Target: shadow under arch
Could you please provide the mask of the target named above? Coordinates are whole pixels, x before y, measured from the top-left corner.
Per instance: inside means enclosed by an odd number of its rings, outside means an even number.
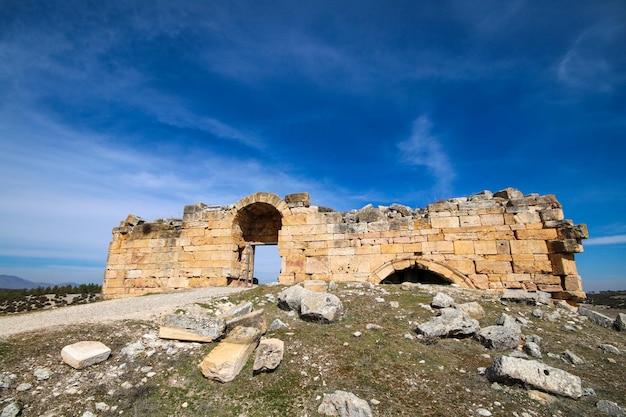
[[[373,272],[372,281],[380,283],[388,283],[415,282],[437,284],[456,284],[463,288],[476,288],[469,278],[463,274],[439,262],[427,260],[415,257],[398,259],[387,262]]]

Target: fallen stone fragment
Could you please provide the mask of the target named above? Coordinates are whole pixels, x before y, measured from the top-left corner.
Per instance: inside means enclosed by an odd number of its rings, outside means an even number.
[[[300,311],[300,305],[301,301],[302,293],[306,291],[302,286],[298,285],[294,285],[294,286],[287,288],[279,293],[277,296],[279,308],[287,310],[292,310],[298,312]]]
[[[489,326],[479,330],[475,337],[477,341],[487,348],[492,349],[499,350],[514,349],[518,346],[521,339],[521,334],[513,330],[513,329],[502,326]]]
[[[478,320],[485,316],[485,312],[481,305],[477,302],[466,302],[468,303],[458,304],[454,307],[464,312],[474,319]]]
[[[584,363],[584,360],[571,351],[570,350],[566,350],[563,354],[563,358],[568,362],[574,365],[579,365]]]
[[[21,409],[20,405],[16,402],[11,402],[2,409],[1,417],[15,417],[19,415],[21,411]]]
[[[600,343],[599,348],[607,353],[609,353],[617,355],[621,354],[620,350],[616,347],[610,344],[601,344]]]
[[[318,413],[327,416],[354,417],[372,417],[372,412],[370,406],[366,401],[349,392],[338,390],[331,394],[324,394],[322,402],[318,408]]]
[[[436,294],[431,302],[431,306],[435,308],[444,308],[451,307],[454,303],[455,302],[453,298],[448,295],[440,292]]]
[[[284,343],[282,340],[273,338],[261,340],[257,349],[253,369],[253,373],[270,372],[276,369],[281,362],[284,356]]]
[[[542,355],[539,347],[537,343],[530,341],[529,341],[525,343],[523,347],[523,351],[532,357],[539,359],[541,359]]]
[[[343,305],[338,297],[329,293],[319,293],[307,291],[302,294],[300,308],[300,314],[301,318],[310,321],[322,323],[331,323],[341,318],[343,314]]]
[[[259,330],[255,328],[237,327],[208,354],[203,360],[200,365],[201,372],[207,378],[216,380],[223,383],[230,382],[238,375],[245,365],[248,359],[258,344],[261,334]]]
[[[535,390],[529,390],[528,393],[528,397],[532,400],[539,402],[542,404],[546,405],[551,404],[557,401],[557,398],[547,393]]]
[[[617,404],[617,403],[606,400],[599,400],[596,404],[596,408],[602,413],[610,416],[621,417],[626,417],[626,411]]]
[[[445,337],[468,336],[474,334],[480,327],[478,321],[470,317],[462,311],[452,308],[445,308],[440,311],[438,316],[426,322],[419,325],[416,330],[419,334],[422,334],[427,337]]]
[[[247,314],[253,311],[254,307],[252,302],[242,302],[226,311],[221,317],[225,322],[236,317],[242,316]]]
[[[63,347],[61,351],[61,357],[63,362],[76,369],[82,369],[91,365],[102,362],[108,359],[111,353],[111,349],[101,342],[97,341],[82,341]]]
[[[267,330],[267,326],[264,314],[264,310],[256,310],[240,316],[233,317],[225,321],[226,328],[226,332],[229,332],[236,327],[253,327],[258,329],[263,335]]]
[[[400,285],[401,290],[408,291],[412,291],[417,289],[421,287],[421,284],[407,281],[406,282],[402,282]]]
[[[592,310],[586,308],[580,305],[578,309],[578,314],[587,317],[591,321],[603,327],[612,328],[614,321],[610,318],[605,315]]]
[[[52,373],[51,371],[45,368],[37,368],[34,372],[34,376],[36,377],[38,381],[47,380],[51,377]]]
[[[223,319],[214,317],[202,316],[193,316],[177,314],[166,314],[161,317],[159,333],[160,338],[186,341],[205,342],[211,342],[218,339],[223,336],[226,327]]]
[[[626,331],[626,314],[622,313],[619,313],[616,318],[613,324],[613,326],[616,330],[621,331]]]
[[[279,319],[275,319],[271,324],[268,329],[268,331],[274,331],[280,329],[286,329],[288,326],[283,322]]]
[[[551,393],[576,399],[582,397],[582,387],[580,378],[560,369],[551,367],[537,361],[514,358],[507,356],[500,356],[495,359],[493,364],[486,370],[486,376],[491,381],[507,383],[522,383],[540,390]]]
[[[509,301],[525,303],[530,304],[549,304],[551,299],[550,294],[542,291],[530,292],[525,290],[519,289],[508,289],[500,296],[501,300],[505,301]]]

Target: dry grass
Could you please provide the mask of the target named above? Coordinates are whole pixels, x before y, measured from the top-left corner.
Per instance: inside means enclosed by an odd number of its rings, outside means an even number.
[[[565,316],[554,323],[531,317],[533,307],[513,304],[505,306],[493,297],[472,291],[462,291],[447,287],[430,286],[432,295],[425,290],[403,291],[397,286],[362,288],[347,284],[335,292],[343,301],[346,313],[341,321],[327,325],[305,322],[264,301],[267,293],[277,294],[283,287],[262,287],[229,297],[233,303],[250,300],[256,304],[255,308],[264,308],[268,323],[279,317],[290,328],[265,335],[285,340],[286,352],[283,362],[274,373],[253,375],[251,359],[236,380],[226,385],[204,379],[197,367],[203,356],[213,348],[211,344],[180,351],[173,356],[159,350],[152,356],[140,355],[132,361],[118,354],[122,347],[141,338],[143,334],[157,332],[154,323],[129,322],[106,325],[85,326],[53,332],[24,335],[6,340],[0,347],[0,370],[18,375],[10,389],[1,393],[3,398],[13,397],[28,405],[22,414],[36,416],[55,409],[59,415],[80,415],[87,410],[94,411],[96,401],[117,407],[116,411],[96,412],[99,416],[127,415],[141,416],[314,416],[323,395],[338,389],[349,391],[366,400],[379,400],[380,404],[371,406],[376,416],[472,416],[479,407],[489,409],[495,417],[526,413],[532,416],[595,416],[595,398],[587,397],[577,400],[559,398],[552,404],[543,404],[529,398],[526,390],[521,387],[506,387],[497,391],[476,369],[489,366],[498,352],[489,351],[472,339],[411,340],[404,335],[416,336],[413,331],[416,325],[434,315],[419,305],[429,303],[435,291],[442,289],[449,292],[458,302],[479,301],[488,314],[480,321],[482,326],[492,325],[506,307],[510,315],[523,314],[533,326],[523,328],[523,334],[539,334],[543,339],[544,362],[581,376],[584,387],[592,387],[600,397],[626,406],[626,390],[622,384],[626,354],[612,357],[596,348],[601,343],[611,343],[626,351],[625,335],[587,322],[578,323]],[[80,395],[64,394],[65,385],[78,373],[60,362],[59,353],[63,345],[86,339],[103,341],[115,352],[108,361],[82,371],[85,382],[78,385],[83,391]],[[547,357],[546,352],[561,353],[568,348],[585,359],[587,363],[575,367],[560,360]],[[55,372],[50,381],[33,382],[32,371],[41,365]],[[99,377],[124,364],[126,372],[118,378]],[[33,383],[33,390],[19,394],[14,387],[27,380]],[[150,365],[157,375],[147,379],[141,368]],[[581,325],[582,330],[574,332],[566,331],[564,325]],[[128,379],[135,386],[124,391],[119,385]],[[382,326],[381,330],[366,330],[368,322]],[[391,308],[389,301],[398,301],[400,308]],[[50,394],[55,388],[62,393],[55,397]],[[375,297],[383,297],[386,302],[376,302]],[[36,395],[32,393],[38,385],[42,387]],[[42,403],[40,398],[47,395],[48,400]],[[206,307],[212,307],[215,302],[207,302]],[[616,363],[608,362],[610,356]]]

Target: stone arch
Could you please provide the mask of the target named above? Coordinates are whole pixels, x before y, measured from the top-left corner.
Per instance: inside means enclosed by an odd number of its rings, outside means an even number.
[[[458,285],[464,288],[477,288],[468,277],[452,268],[438,262],[429,260],[421,259],[417,257],[409,257],[411,258],[397,259],[387,262],[375,270],[372,275],[372,281],[380,283],[381,282],[395,273],[410,269],[417,269],[428,272],[440,278],[445,282]]]
[[[290,209],[285,201],[275,194],[264,192],[259,192],[243,198],[234,205],[233,234],[237,248],[237,276],[250,280],[254,277],[254,262],[257,245],[277,245],[279,254],[281,253],[281,231],[284,218],[291,215]],[[284,257],[281,262],[284,269]]]

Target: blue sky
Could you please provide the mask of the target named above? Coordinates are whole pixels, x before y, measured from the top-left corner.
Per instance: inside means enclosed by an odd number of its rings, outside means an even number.
[[[101,282],[112,228],[130,212],[148,219],[182,216],[184,204],[230,204],[255,191],[269,191],[281,195],[308,190],[314,204],[345,210],[395,202],[421,208],[437,200],[512,186],[526,193],[555,194],[564,207],[566,218],[588,224],[591,237],[576,261],[586,290],[626,289],[626,167],[626,3],[622,1],[367,1],[174,1],[0,0],[0,272],[42,282]]]

